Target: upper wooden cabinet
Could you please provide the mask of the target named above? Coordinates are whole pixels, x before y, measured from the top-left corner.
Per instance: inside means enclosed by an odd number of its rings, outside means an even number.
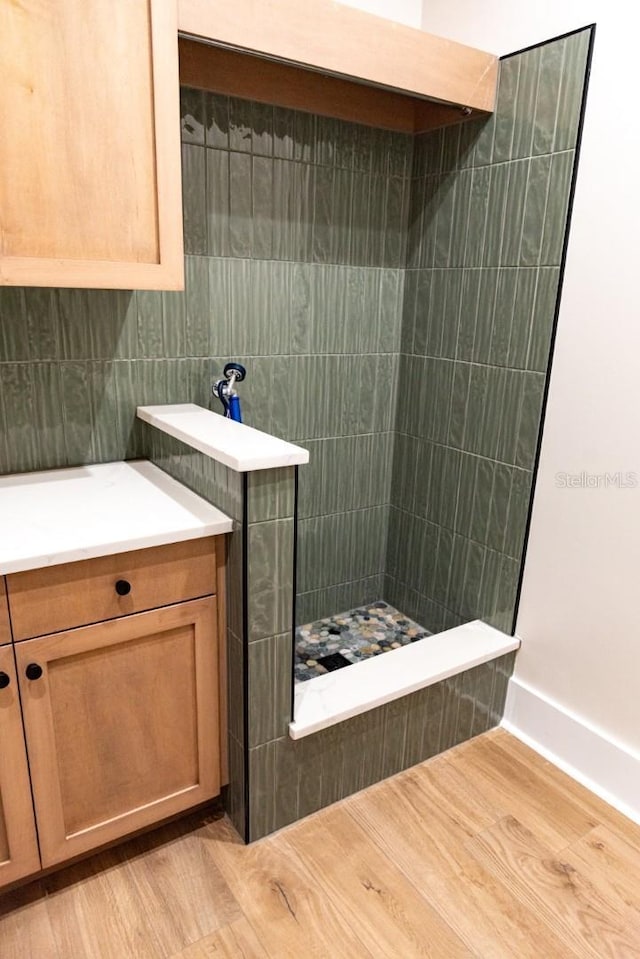
[[[181,78],[187,84],[234,95],[397,130],[415,133],[489,113],[494,109],[499,65],[495,55],[369,14],[332,0],[233,0],[178,0],[178,19],[181,36]],[[207,48],[189,41],[205,41]]]
[[[176,0],[72,0],[62,3],[51,0],[0,0],[0,263],[0,284],[14,285],[160,289],[183,289],[183,268]]]

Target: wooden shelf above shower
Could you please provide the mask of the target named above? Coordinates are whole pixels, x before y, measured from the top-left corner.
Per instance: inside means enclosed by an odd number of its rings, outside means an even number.
[[[236,0],[232,5],[223,0],[179,0],[180,78],[185,85],[403,132],[417,133],[493,112],[499,63],[494,55],[365,13],[330,0],[307,0],[303,5],[294,0]]]

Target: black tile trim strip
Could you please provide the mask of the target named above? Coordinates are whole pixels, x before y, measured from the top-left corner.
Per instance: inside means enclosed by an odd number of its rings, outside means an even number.
[[[538,477],[545,421],[546,417],[562,293],[578,172],[590,77],[596,29],[596,23],[582,29],[590,30],[589,46],[587,56],[579,121],[575,149],[575,157],[573,166],[559,274],[558,285],[550,342],[548,361],[542,400],[539,428],[533,465],[533,475],[522,552],[511,631],[511,636],[515,635],[530,536],[533,508]],[[562,36],[570,36],[583,31],[573,31]]]
[[[250,785],[249,781],[250,771],[249,732],[249,583],[248,560],[249,520],[248,497],[248,475],[245,471],[242,476],[242,628],[243,666],[243,702],[242,706],[243,720],[244,808],[244,839],[246,843],[250,843]]]
[[[596,23],[592,23],[550,38],[539,43],[529,45],[499,58],[500,62],[530,51],[536,49],[542,48],[552,43],[581,33],[586,30],[592,31],[587,61],[587,67],[585,77],[585,81],[587,84],[590,70],[593,41],[596,27]],[[581,128],[576,143],[576,149],[579,149]],[[584,93],[583,95],[583,105],[584,103]]]
[[[294,470],[294,502],[293,525],[293,545],[292,610],[291,637],[291,661],[290,684],[290,711],[291,721],[294,722],[295,660],[295,643],[297,620],[297,582],[298,526],[299,466],[295,465]]]

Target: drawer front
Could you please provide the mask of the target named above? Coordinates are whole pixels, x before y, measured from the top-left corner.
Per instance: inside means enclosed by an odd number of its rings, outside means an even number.
[[[209,537],[29,571],[7,575],[7,589],[14,639],[19,641],[165,606],[216,593],[216,577],[215,538]]]
[[[11,634],[6,595],[4,577],[0,575],[0,646],[11,643]]]

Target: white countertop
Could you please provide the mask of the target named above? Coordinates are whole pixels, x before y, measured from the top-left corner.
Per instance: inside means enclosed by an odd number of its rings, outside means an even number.
[[[305,464],[309,462],[309,454],[307,450],[241,423],[236,422],[194,404],[137,407],[138,418],[220,462],[234,471],[243,472]]]
[[[110,463],[50,471],[0,476],[0,575],[230,532],[233,524],[226,515],[148,461]]]
[[[294,702],[294,721],[289,724],[290,738],[299,739],[445,679],[458,673],[494,659],[519,648],[521,641],[477,620],[428,637],[417,642],[295,685]]]

